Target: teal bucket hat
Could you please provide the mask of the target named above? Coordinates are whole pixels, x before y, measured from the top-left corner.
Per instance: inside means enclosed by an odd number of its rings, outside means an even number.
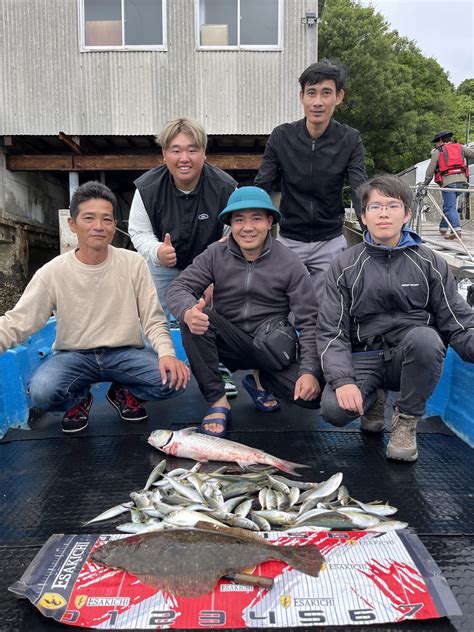
[[[247,186],[236,189],[230,196],[226,207],[219,214],[218,219],[229,226],[232,213],[239,210],[258,209],[262,209],[270,212],[274,219],[274,223],[279,223],[282,219],[282,215],[279,210],[275,208],[268,193],[258,187],[250,186]]]

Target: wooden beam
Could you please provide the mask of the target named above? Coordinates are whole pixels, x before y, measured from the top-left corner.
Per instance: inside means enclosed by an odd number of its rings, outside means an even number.
[[[8,170],[13,171],[73,171],[73,156],[69,155],[26,155],[6,155],[6,166]]]
[[[131,171],[145,171],[163,164],[163,160],[160,154],[137,154],[129,155],[113,154],[110,155],[6,155],[7,167],[10,171]],[[208,162],[225,170],[257,170],[260,166],[263,154],[210,154],[206,157]]]
[[[58,138],[72,151],[76,154],[80,155],[82,154],[82,150],[79,144],[75,141],[69,136],[63,132],[59,131]]]

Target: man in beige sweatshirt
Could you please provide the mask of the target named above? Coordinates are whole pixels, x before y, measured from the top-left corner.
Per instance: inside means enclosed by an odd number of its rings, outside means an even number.
[[[63,431],[69,433],[86,429],[93,398],[89,388],[96,382],[112,382],[106,397],[125,421],[135,422],[146,420],[147,416],[142,400],[156,400],[171,397],[189,381],[189,368],[177,359],[166,320],[149,271],[143,258],[137,253],[111,246],[116,224],[115,215],[117,200],[109,188],[98,182],[88,182],[78,188],[71,199],[69,225],[78,238],[78,249],[56,257],[36,272],[16,306],[0,318],[0,353],[17,345],[45,325],[52,314],[57,320],[54,354],[41,364],[31,378],[28,387],[33,405],[46,410],[66,412],[62,422]],[[152,349],[144,348],[142,330],[150,342]]]

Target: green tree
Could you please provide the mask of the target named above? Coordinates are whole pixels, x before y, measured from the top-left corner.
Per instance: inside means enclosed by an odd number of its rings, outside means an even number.
[[[358,129],[361,133],[366,150],[366,162],[369,175],[384,172],[397,173],[430,156],[431,146],[432,135],[444,127],[453,128],[457,134],[462,129],[460,96],[456,92],[445,71],[434,59],[423,56],[416,44],[392,30],[382,15],[370,7],[362,7],[353,0],[326,0],[319,32],[319,57],[342,61],[348,72],[344,102],[335,113],[337,119]]]
[[[474,100],[474,78],[468,78],[470,79],[465,79],[458,87],[456,92],[460,95],[464,95],[469,97]]]

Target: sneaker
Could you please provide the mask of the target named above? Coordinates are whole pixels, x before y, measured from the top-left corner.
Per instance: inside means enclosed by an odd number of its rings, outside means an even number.
[[[417,417],[401,413],[395,406],[392,421],[392,428],[391,437],[387,447],[386,454],[387,458],[405,461],[415,461],[418,456],[416,438],[416,427],[420,417]]]
[[[230,371],[220,362],[218,369],[222,379],[224,383],[226,397],[230,399],[237,397],[238,393],[238,389],[232,380],[232,375]]]
[[[87,427],[88,423],[89,412],[92,405],[93,397],[91,393],[89,393],[87,398],[83,400],[66,412],[62,421],[62,431],[65,433],[73,433],[81,431]]]
[[[146,420],[148,416],[146,410],[142,405],[142,401],[136,398],[123,386],[113,382],[107,393],[106,397],[112,406],[114,406],[123,420],[131,422],[137,422]]]
[[[369,432],[379,433],[383,431],[385,426],[385,408],[386,398],[385,391],[381,389],[377,389],[377,398],[372,408],[365,413],[361,418],[361,430]]]
[[[235,384],[232,382],[231,378],[224,374],[221,375],[222,379],[224,383],[226,397],[230,399],[237,397],[238,393],[238,391]]]

